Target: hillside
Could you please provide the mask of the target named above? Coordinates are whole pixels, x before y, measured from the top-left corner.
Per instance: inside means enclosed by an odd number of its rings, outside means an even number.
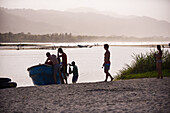
[[[115,35],[136,36],[170,36],[170,32],[169,31],[170,27],[170,23],[169,23],[165,21],[159,21],[155,19],[148,17],[140,17],[134,16],[130,18],[122,17],[123,18],[106,15],[93,12],[79,12],[47,10],[42,10],[20,9],[8,9],[2,8],[0,10],[0,14],[2,15],[0,18],[0,32],[27,32],[36,33],[40,34],[61,32],[65,33],[66,32],[71,33],[77,35]]]
[[[0,21],[0,32],[15,32],[13,33],[22,32],[30,32],[35,34],[44,33],[49,33],[58,32],[62,31],[62,28],[57,26],[48,24],[49,23],[41,22],[36,22],[21,16],[16,15],[7,13],[7,12],[0,10],[0,16],[1,14]]]

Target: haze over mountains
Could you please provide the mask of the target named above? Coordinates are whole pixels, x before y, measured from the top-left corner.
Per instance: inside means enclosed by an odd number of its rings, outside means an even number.
[[[59,33],[65,33],[65,32],[74,34],[75,35],[107,35],[105,36],[114,35],[137,36],[137,37],[150,36],[162,36],[169,37],[170,35],[170,24],[166,21],[161,21],[148,17],[126,16],[124,16],[116,14],[109,12],[102,12],[91,9],[79,9],[70,9],[66,11],[47,10],[43,10],[21,9],[12,9],[0,8],[0,32],[2,33],[7,32],[11,32],[15,33],[24,32],[26,33],[29,32],[33,34]]]

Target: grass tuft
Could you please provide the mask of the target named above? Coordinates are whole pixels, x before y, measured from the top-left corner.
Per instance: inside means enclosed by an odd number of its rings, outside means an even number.
[[[158,76],[157,75],[156,66],[156,61],[155,54],[157,54],[158,53],[154,50],[149,50],[151,51],[145,54],[141,53],[142,54],[133,54],[132,56],[134,60],[133,61],[131,65],[127,64],[125,64],[125,67],[121,70],[119,72],[117,76],[116,75],[116,80],[125,79],[143,78],[154,77]],[[169,76],[170,74],[170,53],[167,49],[166,51],[163,51],[162,62],[162,66],[163,76]]]

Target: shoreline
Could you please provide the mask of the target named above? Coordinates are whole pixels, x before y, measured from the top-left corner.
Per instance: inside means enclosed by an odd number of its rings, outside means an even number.
[[[58,48],[90,48],[100,46],[104,46],[101,44],[94,44],[78,45],[80,44],[74,45],[67,45],[63,46],[65,45],[61,46],[61,45],[59,46],[58,44],[58,46],[50,44],[18,44],[20,43],[13,44],[9,43],[11,44],[3,43],[5,44],[1,43],[0,44],[0,50],[47,50],[45,49],[56,50]],[[119,44],[110,44],[110,46],[121,47],[140,47],[155,48],[158,44],[121,44],[123,45]],[[170,46],[167,44],[159,44],[162,46],[165,48],[170,48]]]
[[[124,80],[108,82],[87,83],[56,85],[36,86],[26,87],[12,88],[4,89],[0,89],[0,95],[1,103],[0,112],[6,112],[10,113],[17,112],[60,112],[75,112],[79,113],[90,112],[142,112],[148,112],[152,113],[157,112],[165,113],[170,112],[170,94],[169,96],[170,88],[170,77],[164,77],[164,79],[150,78],[138,79]]]

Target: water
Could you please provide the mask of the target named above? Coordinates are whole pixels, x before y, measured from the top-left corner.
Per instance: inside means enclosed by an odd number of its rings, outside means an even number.
[[[17,82],[18,86],[18,87],[29,86],[33,86],[32,80],[31,79],[27,70],[27,68],[32,66],[37,65],[40,63],[42,64],[45,62],[46,58],[45,54],[48,52],[53,53],[51,54],[56,54],[56,50],[0,50],[0,69],[1,69],[0,73],[0,77],[8,77],[12,79],[12,81]],[[102,68],[104,53],[105,52],[102,46],[97,46],[99,47],[85,48],[65,48],[64,51],[67,55],[68,59],[68,63],[70,63],[75,60],[77,67],[78,65],[79,73],[78,83],[87,82],[91,82],[104,81],[105,77],[105,75]],[[130,64],[133,60],[134,59],[130,56],[134,53],[134,54],[145,53],[150,51],[150,49],[154,49],[155,48],[134,47],[119,47],[112,46],[110,47],[111,57],[111,66],[110,71],[111,75],[115,76],[117,72],[125,66],[125,64]],[[68,81],[70,84],[72,79],[72,75],[71,74],[68,79]]]

